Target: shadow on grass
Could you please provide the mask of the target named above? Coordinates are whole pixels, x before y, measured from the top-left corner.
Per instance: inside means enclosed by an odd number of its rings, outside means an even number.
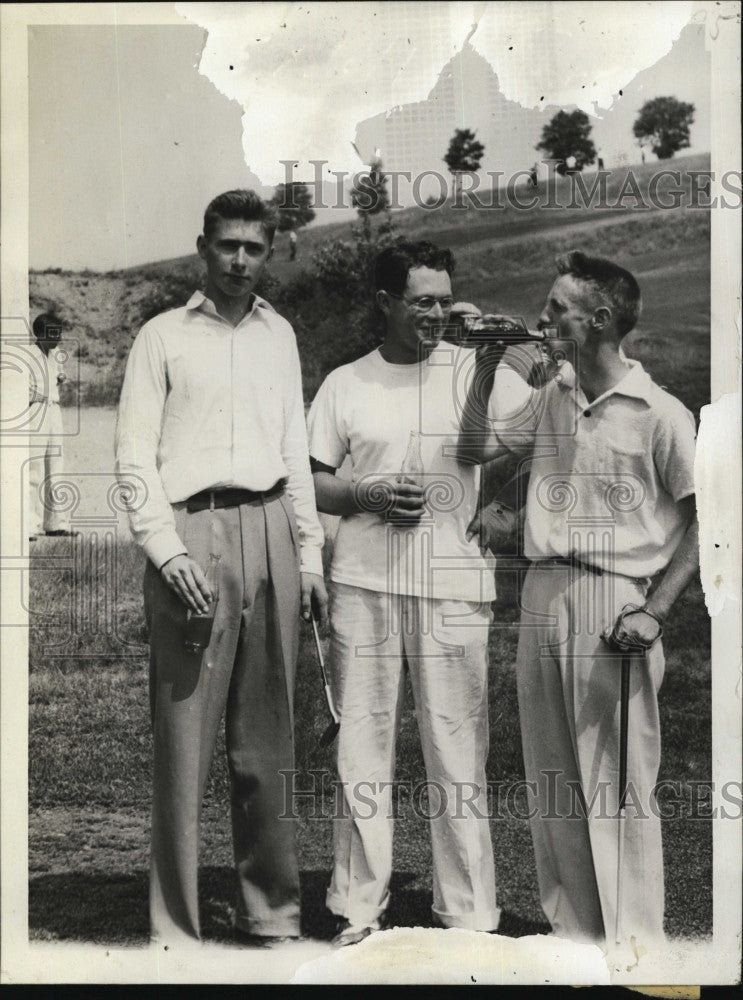
[[[119,875],[96,870],[82,872],[38,875],[29,881],[29,936],[32,941],[69,941],[136,946],[146,945],[148,940],[148,872],[142,871]],[[232,939],[231,915],[234,890],[234,872],[231,868],[207,866],[200,869],[200,886],[202,935],[205,940],[228,942]],[[315,939],[330,940],[336,931],[334,918],[325,908],[325,896],[330,877],[329,871],[303,871],[301,878],[302,933]],[[431,926],[431,892],[406,887],[417,878],[415,873],[395,872],[392,879],[388,926]],[[512,937],[549,932],[548,924],[529,922],[505,910],[501,920],[500,933]]]

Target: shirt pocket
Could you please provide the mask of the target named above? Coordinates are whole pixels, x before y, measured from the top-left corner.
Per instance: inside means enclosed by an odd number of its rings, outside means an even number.
[[[616,514],[628,514],[639,510],[646,501],[649,455],[644,443],[638,435],[628,434],[622,436],[621,440],[608,442],[602,467],[601,481],[604,503],[609,512]]]

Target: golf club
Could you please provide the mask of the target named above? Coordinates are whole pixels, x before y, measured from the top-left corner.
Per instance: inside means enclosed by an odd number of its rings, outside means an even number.
[[[340,729],[340,718],[335,708],[327,677],[319,633],[314,611],[311,611],[311,619],[315,643],[326,700],[327,706],[331,716],[332,720],[320,738],[319,745],[324,748],[334,741]]]
[[[631,658],[633,653],[643,656],[661,636],[663,631],[660,621],[651,613],[634,605],[625,605],[610,634],[604,634],[604,638],[611,647],[621,652],[619,750],[619,780],[618,827],[615,929],[615,944],[620,945],[621,919],[623,896],[624,851],[627,788],[628,740],[628,723],[630,692]],[[646,614],[658,621],[658,632],[654,639],[646,645],[631,644],[619,638],[618,630],[627,616],[638,613]]]
[[[623,887],[625,825],[626,811],[627,783],[628,716],[629,704],[631,657],[626,651],[622,656],[620,686],[620,716],[619,797],[618,820],[617,879],[615,925],[615,944],[620,944],[620,934]]]

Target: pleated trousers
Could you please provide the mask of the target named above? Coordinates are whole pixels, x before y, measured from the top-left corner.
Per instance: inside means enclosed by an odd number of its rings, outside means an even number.
[[[582,568],[533,564],[525,576],[517,662],[517,686],[526,779],[532,784],[529,794],[530,819],[542,907],[556,934],[571,939],[600,942],[614,937],[620,829],[618,819],[621,655],[611,651],[601,639],[602,630],[613,623],[625,604],[643,605],[646,583],[609,572],[599,576]],[[624,939],[634,936],[643,945],[663,939],[664,885],[660,818],[654,795],[661,753],[658,693],[664,675],[664,656],[660,641],[648,653],[631,657],[627,771],[629,792],[625,821],[621,925]]]
[[[156,941],[199,938],[198,875],[199,835],[202,801],[220,723],[224,716],[231,795],[231,817],[237,883],[235,924],[243,930],[260,936],[299,935],[299,875],[295,844],[295,822],[285,816],[283,770],[294,767],[293,697],[299,621],[299,543],[291,499],[283,495],[231,508],[188,512],[184,503],[175,506],[176,527],[191,557],[206,570],[211,551],[220,556],[220,592],[210,644],[204,653],[189,653],[183,644],[187,610],[151,563],[147,565],[144,587],[146,616],[150,639],[150,692],[154,745],[150,897],[151,935]]]

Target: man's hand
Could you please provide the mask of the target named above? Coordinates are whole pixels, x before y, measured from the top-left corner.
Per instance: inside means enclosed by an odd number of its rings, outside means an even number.
[[[203,572],[199,565],[186,554],[180,554],[167,561],[160,569],[161,576],[165,582],[176,594],[187,608],[193,612],[202,614],[207,612],[212,598],[212,594]]]
[[[425,488],[411,481],[400,478],[392,482],[394,501],[393,505],[386,513],[386,519],[408,523],[417,523],[424,513],[426,498]]]
[[[420,520],[424,512],[426,499],[425,488],[401,477],[387,477],[365,478],[355,486],[356,499],[360,510],[379,514],[383,519],[415,524]]]
[[[314,609],[316,617],[323,626],[327,623],[327,614],[328,596],[322,575],[302,571],[300,575],[301,599],[301,615],[306,622],[311,620],[311,609]]]
[[[478,545],[482,551],[488,549],[494,554],[515,548],[515,542],[518,532],[518,513],[511,508],[495,500],[485,507],[478,510],[467,528],[466,534],[467,542],[478,535]]]
[[[629,652],[649,649],[662,634],[662,627],[660,623],[653,615],[631,605],[627,605],[622,610],[613,626],[606,628],[602,636],[609,645],[620,650]]]

